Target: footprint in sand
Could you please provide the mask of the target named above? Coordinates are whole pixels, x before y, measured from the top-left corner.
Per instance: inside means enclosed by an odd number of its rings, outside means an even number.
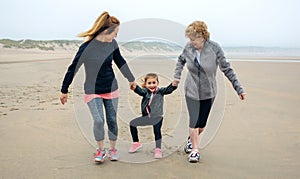
[[[10,112],[11,111],[19,110],[19,108],[10,108]]]

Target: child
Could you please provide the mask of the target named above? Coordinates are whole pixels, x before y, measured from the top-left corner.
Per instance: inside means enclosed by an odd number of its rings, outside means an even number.
[[[144,81],[143,88],[139,87],[135,82],[131,87],[134,92],[143,97],[141,102],[141,106],[142,116],[131,120],[130,125],[130,130],[133,141],[131,148],[129,149],[129,153],[133,153],[142,147],[142,143],[139,140],[138,135],[137,126],[153,125],[153,129],[155,137],[156,147],[154,151],[154,158],[162,158],[161,143],[162,136],[161,134],[161,130],[163,119],[163,103],[164,101],[163,96],[171,93],[178,87],[170,83],[170,86],[159,88],[158,86],[159,82],[157,74],[150,73],[145,76]]]

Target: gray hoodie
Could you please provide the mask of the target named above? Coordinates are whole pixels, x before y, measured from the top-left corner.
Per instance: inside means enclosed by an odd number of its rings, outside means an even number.
[[[174,79],[179,81],[181,77],[181,73],[186,63],[188,71],[184,87],[186,96],[198,100],[202,100],[212,98],[216,96],[217,89],[216,82],[216,71],[218,66],[231,83],[233,87],[238,94],[245,93],[241,85],[238,80],[236,75],[231,67],[229,62],[225,59],[224,53],[219,44],[210,40],[206,40],[200,55],[200,65],[196,59],[196,50],[192,44],[189,43],[188,42],[183,51],[178,58],[176,65],[174,76]]]

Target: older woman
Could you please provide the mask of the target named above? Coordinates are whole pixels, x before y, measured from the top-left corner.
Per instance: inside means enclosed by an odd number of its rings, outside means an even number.
[[[206,126],[207,120],[217,92],[216,81],[216,71],[218,66],[232,84],[233,87],[239,96],[241,100],[244,100],[246,95],[242,87],[229,63],[225,57],[222,48],[215,42],[210,39],[210,33],[208,32],[207,25],[202,21],[195,21],[186,28],[185,33],[186,37],[190,40],[186,45],[183,51],[178,58],[175,70],[173,83],[179,84],[182,70],[185,65],[187,66],[188,72],[185,82],[185,95],[189,116],[189,135],[188,140],[184,148],[184,152],[189,153],[189,162],[198,162],[200,158],[198,143],[199,136]]]

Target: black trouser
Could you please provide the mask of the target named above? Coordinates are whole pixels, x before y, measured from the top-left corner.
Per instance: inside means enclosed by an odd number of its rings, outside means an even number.
[[[137,127],[138,126],[142,126],[153,125],[153,131],[155,136],[156,148],[161,148],[161,138],[162,140],[161,130],[163,119],[163,117],[162,116],[150,117],[150,118],[147,116],[144,116],[136,118],[130,121],[130,130],[133,142],[139,142]]]
[[[198,100],[192,99],[186,96],[186,101],[190,119],[189,123],[189,127],[192,128],[204,128],[206,125],[209,114],[214,101],[214,98],[212,98],[204,100]]]

